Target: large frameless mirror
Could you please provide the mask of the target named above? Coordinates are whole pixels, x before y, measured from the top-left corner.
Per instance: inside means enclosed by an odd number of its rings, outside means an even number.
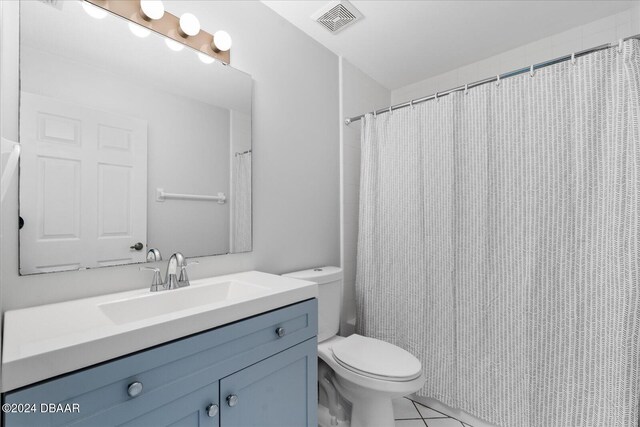
[[[30,274],[146,262],[149,249],[156,249],[166,258],[178,250],[188,257],[251,251],[251,119],[252,77],[188,48],[168,42],[166,38],[109,13],[100,20],[86,14],[81,1],[48,2],[30,1],[20,3],[20,142],[22,151],[20,163],[20,274]]]

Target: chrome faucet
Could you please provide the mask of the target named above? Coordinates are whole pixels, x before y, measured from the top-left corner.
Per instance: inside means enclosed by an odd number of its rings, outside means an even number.
[[[170,257],[167,268],[164,283],[160,277],[160,269],[156,267],[140,267],[140,270],[149,270],[154,271],[154,275],[150,291],[155,292],[162,290],[170,290],[190,286],[187,271],[187,266],[198,263],[197,261],[187,262],[185,258],[181,253],[177,252]]]
[[[169,258],[164,284],[165,284],[165,288],[170,290],[179,288],[180,287],[187,286],[189,285],[180,285],[178,278],[179,271],[185,263],[185,258],[180,252],[176,252]]]
[[[185,257],[181,253],[177,252],[170,257],[167,269],[165,281],[165,285],[167,289],[175,289],[190,286],[187,271],[187,266],[198,263],[197,261],[187,262]]]
[[[149,262],[161,261],[162,257],[160,251],[156,248],[150,248],[147,253],[146,259],[148,263]]]

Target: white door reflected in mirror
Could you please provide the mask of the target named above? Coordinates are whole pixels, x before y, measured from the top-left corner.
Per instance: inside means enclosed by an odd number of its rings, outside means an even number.
[[[146,242],[147,220],[146,182],[147,176],[147,121],[129,117],[116,115],[26,92],[21,93],[21,142],[23,147],[21,164],[20,213],[25,223],[21,231],[21,271],[32,273],[95,267],[146,261],[143,247],[136,251],[136,243]]]

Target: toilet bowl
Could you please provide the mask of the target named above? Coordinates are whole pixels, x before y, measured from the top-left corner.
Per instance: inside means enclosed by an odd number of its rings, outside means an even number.
[[[318,356],[331,367],[335,375],[334,383],[340,394],[352,403],[351,427],[394,426],[392,400],[418,391],[425,382],[420,362],[411,354],[386,342],[357,335],[352,335],[346,338],[335,336],[318,344]],[[366,363],[363,356],[368,353]]]
[[[318,307],[318,357],[332,370],[330,382],[341,396],[351,403],[351,427],[394,427],[392,400],[416,392],[423,386],[425,381],[420,361],[410,353],[394,345],[377,339],[361,336],[356,334],[345,337],[337,336],[342,295],[342,269],[335,267],[322,267],[286,274],[285,276],[316,282],[319,286]],[[331,415],[340,412],[332,408],[328,408]],[[327,387],[327,380],[321,386]]]

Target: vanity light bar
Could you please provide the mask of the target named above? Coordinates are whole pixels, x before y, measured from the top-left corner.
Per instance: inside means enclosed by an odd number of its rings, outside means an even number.
[[[199,22],[193,14],[183,14],[181,18],[165,11],[161,1],[119,0],[82,0],[86,3],[89,3],[119,16],[143,27],[161,34],[177,43],[188,46],[198,51],[203,55],[207,55],[226,64],[230,64],[230,56],[231,38],[225,31],[217,31],[218,36],[214,43],[214,36],[206,31],[201,30]]]

